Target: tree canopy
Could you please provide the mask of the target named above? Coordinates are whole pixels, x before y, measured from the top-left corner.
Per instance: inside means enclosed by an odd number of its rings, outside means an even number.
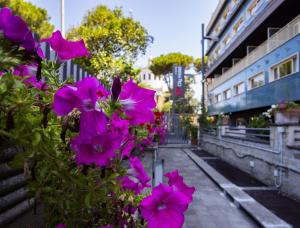
[[[156,75],[165,75],[172,72],[172,68],[173,64],[180,65],[186,67],[193,63],[193,57],[184,54],[178,53],[168,53],[170,54],[162,55],[161,55],[151,60],[150,70]]]
[[[84,58],[79,60],[79,63],[87,70],[95,75],[110,76],[114,74],[125,74],[133,72],[133,63],[140,54],[144,54],[149,43],[152,41],[147,31],[139,22],[135,21],[130,17],[126,17],[123,13],[121,8],[116,8],[112,10],[105,6],[100,5],[87,13],[80,26],[72,28],[67,35],[67,39],[78,39],[83,38],[93,58]]]
[[[194,60],[194,67],[196,72],[201,72],[202,68],[202,58],[198,58]],[[207,63],[208,59],[206,55],[204,58],[205,68],[206,70],[207,66]]]
[[[50,18],[46,10],[36,6],[31,3],[27,2],[23,0],[1,0],[0,5],[0,7],[7,7],[11,8],[14,14],[20,16],[28,25],[31,29],[31,30],[37,34],[42,38],[49,37],[52,33],[54,29],[54,25],[53,25],[49,22]]]

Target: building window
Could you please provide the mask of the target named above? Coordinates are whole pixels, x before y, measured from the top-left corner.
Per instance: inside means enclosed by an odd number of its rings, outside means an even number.
[[[225,46],[226,46],[230,38],[230,34],[229,34],[224,38],[223,43]]]
[[[146,76],[147,75],[143,74],[143,80],[146,80]]]
[[[271,68],[271,77],[272,81],[275,80],[276,80],[294,73],[298,70],[297,57],[296,55],[272,67]]]
[[[217,35],[220,29],[220,23],[218,23],[215,27],[215,32]]]
[[[245,86],[243,81],[242,83],[240,83],[234,86],[234,95],[238,95],[244,93],[245,89]]]
[[[244,21],[244,17],[241,17],[238,21],[233,27],[234,32],[237,33],[241,27],[241,26]]]
[[[261,0],[254,0],[249,7],[248,10],[247,10],[250,15],[253,15],[255,12],[257,8],[258,4],[260,1]]]
[[[224,100],[227,100],[231,98],[231,89],[228,89],[223,92]]]
[[[249,89],[253,89],[261,86],[265,84],[265,76],[263,72],[260,73],[250,78],[249,79]]]
[[[228,7],[224,10],[223,17],[222,15],[223,20],[226,20],[227,17],[229,12],[229,7]]]
[[[215,95],[215,103],[217,103],[221,102],[222,98],[222,96],[220,92],[219,94]]]
[[[151,74],[148,75],[149,80],[151,80]]]

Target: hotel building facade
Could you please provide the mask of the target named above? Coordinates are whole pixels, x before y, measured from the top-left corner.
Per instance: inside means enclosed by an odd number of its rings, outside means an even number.
[[[300,13],[299,0],[220,0],[216,9],[206,29],[206,36],[213,38],[208,42],[206,54],[208,57],[208,68],[205,74],[205,93],[209,115],[215,116],[222,113],[230,114],[231,125],[247,124],[250,117],[258,115],[267,109],[273,104],[276,104],[282,100],[289,101],[300,101],[300,74],[299,70],[300,34]]]

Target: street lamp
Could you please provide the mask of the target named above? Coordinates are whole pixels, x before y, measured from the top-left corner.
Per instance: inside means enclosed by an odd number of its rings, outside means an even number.
[[[205,58],[204,51],[204,41],[207,40],[217,41],[220,39],[217,37],[205,36],[204,31],[204,25],[202,22],[201,26],[202,34],[201,44],[202,48],[202,56],[201,60],[202,60],[201,66],[202,78],[201,82],[202,84],[202,89],[201,104],[202,114],[204,113],[205,109],[205,101],[204,92],[205,70],[205,65],[204,56]]]
[[[65,1],[63,0],[61,0],[61,31],[63,38],[65,35],[65,24],[64,17],[65,5]]]

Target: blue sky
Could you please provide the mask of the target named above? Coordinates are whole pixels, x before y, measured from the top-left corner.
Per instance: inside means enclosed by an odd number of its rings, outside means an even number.
[[[200,43],[201,35],[201,23],[207,25],[212,14],[217,5],[218,0],[65,0],[65,24],[66,30],[74,26],[78,26],[87,12],[100,4],[104,4],[112,8],[118,6],[122,6],[123,10],[126,15],[132,15],[135,20],[140,21],[143,26],[147,29],[150,35],[154,36],[154,43],[148,49],[146,55],[139,58],[136,65],[141,68],[146,65],[149,58],[154,57],[171,52],[179,52],[190,55],[196,58],[201,56],[201,47]],[[27,0],[47,10],[51,18],[51,22],[55,25],[57,29],[60,29],[60,0]],[[192,86],[195,92],[195,97],[200,101],[201,93],[201,79],[199,75],[196,79],[196,84]]]
[[[153,44],[149,47],[146,56],[139,58],[137,65],[142,66],[146,64],[149,57],[155,57],[159,55],[177,51],[197,57],[201,57],[201,47],[200,43],[201,31],[201,23],[208,24],[209,19],[213,11],[216,7],[218,0],[65,0],[65,23],[66,29],[79,25],[85,14],[99,4],[104,4],[112,8],[118,6],[122,6],[125,14],[129,15],[132,11],[133,18],[141,23],[155,39]],[[35,4],[46,9],[51,17],[51,22],[55,25],[57,29],[60,29],[60,0],[28,0]]]

